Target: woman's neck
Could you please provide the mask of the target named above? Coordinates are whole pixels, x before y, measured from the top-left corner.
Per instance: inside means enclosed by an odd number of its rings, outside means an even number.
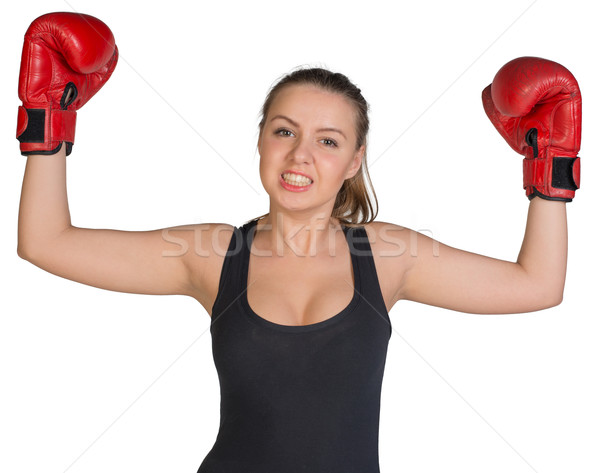
[[[316,256],[324,253],[330,253],[335,244],[337,231],[343,231],[338,219],[327,216],[315,214],[307,217],[280,212],[276,214],[270,213],[258,222],[256,238],[260,232],[261,236],[257,245],[257,249],[263,251],[271,251],[273,255],[283,256],[287,255],[306,256]]]

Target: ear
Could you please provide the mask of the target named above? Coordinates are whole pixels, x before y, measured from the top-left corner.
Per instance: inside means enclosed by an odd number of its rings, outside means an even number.
[[[365,145],[362,145],[356,152],[352,160],[350,167],[347,172],[346,179],[350,179],[350,178],[354,177],[360,168],[365,151]]]

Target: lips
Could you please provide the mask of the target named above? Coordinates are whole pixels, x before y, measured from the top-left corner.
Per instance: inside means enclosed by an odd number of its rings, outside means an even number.
[[[293,173],[285,173],[280,176],[279,180],[282,187],[288,191],[297,192],[302,192],[307,190],[311,187],[313,183],[310,178]]]
[[[288,177],[295,178],[295,176],[301,176],[309,179],[312,184],[313,180],[311,176],[301,171],[289,169],[288,170],[284,170],[281,175],[281,176],[285,178],[285,175],[291,175]]]

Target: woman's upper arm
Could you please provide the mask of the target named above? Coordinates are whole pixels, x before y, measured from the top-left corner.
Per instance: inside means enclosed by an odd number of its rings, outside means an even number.
[[[44,244],[43,248],[30,249],[25,259],[53,274],[88,285],[114,291],[143,294],[180,294],[193,296],[199,300],[209,297],[220,274],[220,268],[233,230],[232,226],[224,224],[196,224],[149,231],[127,231],[70,227],[51,241]]]
[[[532,276],[518,263],[501,260],[454,248],[438,242],[425,235],[412,231],[413,253],[405,270],[399,294],[400,298],[463,312],[484,314],[529,312],[553,306],[560,302],[548,288],[547,281]]]

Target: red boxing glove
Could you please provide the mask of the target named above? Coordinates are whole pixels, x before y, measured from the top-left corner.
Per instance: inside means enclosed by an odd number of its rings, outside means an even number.
[[[485,111],[494,126],[513,149],[524,156],[524,187],[530,200],[536,196],[546,199],[571,202],[580,183],[580,162],[578,155],[581,138],[581,95],[576,79],[566,68],[556,62],[534,57],[523,57],[512,60],[502,67],[495,76],[491,85],[483,90],[482,98]]]
[[[75,134],[76,113],[103,85],[110,77],[117,63],[118,52],[112,32],[104,23],[92,16],[76,13],[60,12],[46,14],[33,21],[25,35],[19,78],[19,97],[23,102],[18,111],[17,134],[22,154],[56,154],[65,141],[67,156],[71,151]]]

